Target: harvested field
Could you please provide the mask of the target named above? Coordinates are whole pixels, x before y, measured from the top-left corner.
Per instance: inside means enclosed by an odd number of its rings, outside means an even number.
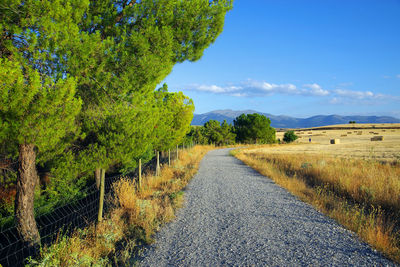
[[[282,146],[272,146],[259,148],[263,150],[273,150],[274,153],[300,153],[321,154],[342,157],[350,157],[368,159],[373,159],[392,162],[400,160],[400,124],[357,124],[355,125],[341,125],[325,126],[322,131],[319,127],[312,131],[296,130],[296,134],[300,137],[293,144]],[[349,131],[347,127],[353,127],[357,127],[356,134],[348,134]],[[340,139],[340,144],[330,144],[331,139]],[[277,137],[282,141],[284,132],[277,132]],[[377,135],[382,136],[383,140],[371,141],[375,136],[376,140]],[[386,128],[384,132],[382,128]],[[311,137],[311,142],[308,141]]]

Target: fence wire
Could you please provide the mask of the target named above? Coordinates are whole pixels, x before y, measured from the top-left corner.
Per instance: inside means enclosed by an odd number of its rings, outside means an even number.
[[[85,197],[78,200],[72,201],[69,204],[58,207],[49,213],[37,217],[36,220],[41,239],[41,245],[48,245],[54,242],[59,235],[67,235],[77,228],[83,228],[97,220],[99,201],[99,192],[95,184],[85,189]],[[26,258],[37,256],[38,250],[37,248],[25,246],[15,226],[12,226],[5,229],[0,229],[0,263],[4,266],[23,266]],[[110,194],[112,183],[123,177],[119,175],[112,177],[106,177],[105,190],[106,195]],[[14,217],[10,217],[10,221],[14,221]],[[108,203],[105,200],[105,207]]]
[[[41,239],[41,246],[49,245],[56,241],[59,236],[71,234],[77,228],[84,228],[97,221],[100,194],[95,184],[83,189],[84,197],[77,200],[70,199],[67,204],[56,208],[46,214],[36,217],[37,224]],[[4,226],[0,226],[0,264],[5,267],[12,266],[24,266],[28,257],[38,257],[39,248],[26,246],[23,241],[14,224],[14,217],[11,216],[3,219],[3,221],[11,221]],[[108,202],[112,193],[112,184],[124,177],[128,177],[132,179],[137,179],[137,170],[129,175],[119,175],[105,178],[105,184],[104,212],[105,214],[112,204]],[[144,172],[154,168],[155,158],[143,165],[142,169]],[[164,158],[162,162],[166,162],[169,158]],[[171,152],[171,159],[175,158]]]

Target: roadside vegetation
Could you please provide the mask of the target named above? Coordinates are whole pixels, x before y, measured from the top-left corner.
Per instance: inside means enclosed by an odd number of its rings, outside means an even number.
[[[101,222],[90,226],[84,229],[77,230],[70,236],[60,236],[52,246],[42,248],[38,259],[31,260],[30,264],[34,266],[87,266],[132,265],[133,256],[138,252],[141,246],[152,242],[153,235],[161,225],[173,219],[175,212],[183,203],[184,195],[182,190],[197,171],[200,161],[206,152],[214,148],[210,146],[196,146],[192,148],[181,151],[179,155],[179,160],[174,161],[170,166],[166,165],[162,166],[160,177],[148,174],[143,177],[141,185],[136,181],[128,177],[121,179],[113,184],[113,196],[110,200],[114,206]]]
[[[371,159],[367,160],[336,157],[320,154],[290,153],[274,153],[274,149],[282,146],[274,145],[263,149],[257,148],[241,149],[233,151],[233,155],[262,174],[268,177],[304,201],[309,203],[349,229],[357,233],[361,238],[388,257],[396,262],[400,263],[400,197],[400,164],[396,162],[382,162]]]
[[[225,15],[232,7],[231,0],[213,1],[195,0],[191,1],[169,0],[153,1],[149,0],[137,1],[74,0],[58,1],[45,0],[41,1],[6,1],[0,5],[0,176],[3,182],[0,187],[0,222],[11,216],[21,239],[29,251],[35,251],[42,244],[35,217],[39,214],[38,208],[49,207],[48,211],[59,205],[81,197],[81,192],[90,184],[95,184],[100,190],[104,174],[129,173],[136,169],[139,159],[144,163],[162,151],[167,151],[183,143],[185,135],[189,131],[194,109],[193,101],[181,92],[168,92],[167,86],[157,87],[172,70],[174,65],[186,61],[195,61],[201,58],[205,49],[212,44],[223,30]]]
[[[212,144],[216,146],[221,146],[237,144],[268,144],[276,142],[276,134],[275,129],[270,126],[271,122],[266,116],[255,113],[253,114],[242,114],[233,120],[233,125],[229,124],[224,120],[221,124],[215,120],[211,120],[207,122],[202,126],[192,126],[191,130],[186,137],[186,142],[192,142],[198,144]]]

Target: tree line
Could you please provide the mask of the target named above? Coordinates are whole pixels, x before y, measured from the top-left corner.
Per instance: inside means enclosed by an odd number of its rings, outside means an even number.
[[[233,125],[229,124],[225,120],[221,123],[215,120],[211,120],[207,122],[202,126],[192,126],[192,127],[186,138],[187,142],[193,142],[197,144],[213,144],[217,146],[230,145],[237,143],[248,144],[261,144],[276,143],[276,132],[274,128],[270,126],[271,122],[270,119],[263,115],[255,113],[253,114],[242,114],[234,119]]]
[[[148,161],[154,154],[154,150],[163,151],[175,146],[182,141],[189,130],[194,108],[193,101],[180,92],[174,93],[168,92],[166,84],[155,91],[156,86],[170,73],[174,65],[187,60],[196,61],[202,56],[204,49],[214,42],[222,30],[226,12],[232,8],[231,0],[161,0],[121,1],[101,0],[72,0],[14,1],[4,0],[0,5],[0,153],[2,159],[16,162],[15,188],[16,192],[14,209],[16,226],[26,244],[33,247],[41,243],[34,216],[34,206],[41,202],[56,202],[63,196],[76,195],[82,187],[101,172],[111,171],[128,172],[136,168],[138,158]],[[46,188],[39,188],[37,170],[51,173],[51,179]]]

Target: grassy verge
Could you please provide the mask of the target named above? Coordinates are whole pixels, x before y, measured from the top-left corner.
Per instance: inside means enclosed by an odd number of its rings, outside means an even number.
[[[273,151],[253,151],[249,149],[240,149],[232,152],[233,155],[263,175],[267,176],[302,200],[309,203],[347,228],[355,232],[365,241],[391,259],[400,263],[400,235],[398,231],[400,222],[400,166],[396,164],[383,164],[379,162],[370,160],[335,158],[320,155],[292,154],[273,154]]]
[[[77,230],[70,237],[62,236],[51,246],[42,248],[40,258],[35,260],[31,260],[31,265],[38,266],[91,266],[126,265],[131,264],[131,258],[141,245],[152,242],[152,237],[162,224],[174,219],[175,210],[183,204],[183,189],[198,170],[198,166],[205,153],[213,148],[209,146],[195,146],[194,148],[180,152],[179,159],[170,166],[162,166],[161,176],[145,175],[142,179],[141,185],[136,184],[131,178],[124,178],[113,184],[114,194],[109,200],[114,204],[111,211],[102,222],[82,230]]]

